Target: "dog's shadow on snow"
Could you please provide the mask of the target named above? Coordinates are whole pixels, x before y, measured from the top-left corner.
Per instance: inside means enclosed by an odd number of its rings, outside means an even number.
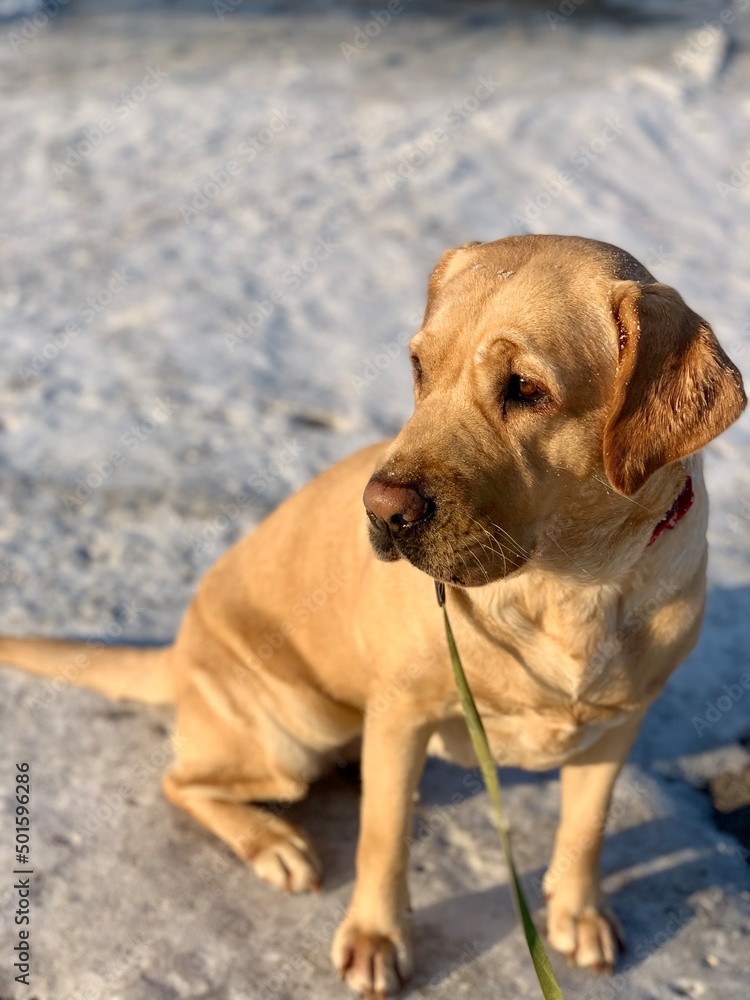
[[[715,844],[706,840],[704,822],[694,815],[689,822],[680,822],[679,815],[669,815],[609,834],[605,841],[602,866],[608,898],[624,929],[628,948],[615,969],[618,974],[628,971],[656,952],[698,917],[690,897],[710,889],[730,894],[737,891],[736,867],[727,863],[727,855],[715,854]],[[517,935],[518,949],[526,949],[516,922],[508,884],[500,884],[481,890],[453,894],[415,910],[412,921],[417,967],[405,995],[409,996],[467,976],[473,963],[510,934]],[[289,818],[305,827],[314,838],[326,864],[326,889],[335,890],[353,882],[360,793],[355,770],[346,775],[332,775],[313,788],[308,799],[285,812]],[[426,769],[420,799],[422,807],[438,807],[448,805],[456,791],[466,793],[465,770],[431,759]],[[561,984],[576,996],[596,981],[585,971],[569,968],[563,957],[551,952],[550,957]],[[527,898],[540,931],[544,932],[544,912],[538,889],[545,870],[542,866],[523,873]],[[502,772],[503,787],[548,782],[551,777],[507,769]],[[702,804],[691,803],[691,812],[700,812]]]
[[[711,802],[700,790],[653,767],[671,749],[670,757],[694,754],[722,744],[718,725],[712,743],[698,738],[692,719],[704,705],[689,690],[701,677],[705,688],[707,670],[717,675],[715,698],[721,696],[721,685],[744,669],[737,651],[743,644],[744,621],[750,620],[750,587],[710,593],[705,628],[700,644],[683,668],[680,683],[667,690],[649,715],[631,758],[668,804],[666,813],[606,835],[601,866],[608,898],[623,927],[628,946],[615,971],[619,974],[637,966],[703,915],[704,903],[720,907],[722,897],[737,894],[737,858],[743,856],[741,846],[714,832]],[[516,924],[508,885],[452,895],[416,910],[412,919],[418,969],[406,995],[436,986],[454,977],[510,934],[518,935],[518,948],[525,948]],[[360,794],[357,768],[348,767],[316,784],[307,800],[291,807],[286,814],[312,833],[327,865],[326,886],[334,890],[353,881]],[[420,783],[420,805],[413,835],[419,837],[419,822],[431,812],[484,793],[478,780],[466,780],[471,771],[431,758]],[[551,953],[552,964],[562,983],[578,993],[593,981],[587,972],[568,968],[564,958]],[[538,889],[545,867],[524,871],[523,881],[538,927],[544,928],[543,906]],[[548,784],[551,773],[537,774],[504,768],[501,775],[504,788]],[[745,702],[734,705],[731,732],[750,734],[750,689]],[[708,893],[699,904],[694,897]]]

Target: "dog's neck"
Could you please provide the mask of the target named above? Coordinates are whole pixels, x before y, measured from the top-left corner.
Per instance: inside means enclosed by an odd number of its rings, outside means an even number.
[[[705,533],[706,506],[700,455],[656,474],[646,493],[634,501],[612,493],[611,503],[603,517],[601,501],[598,505],[599,516],[575,518],[569,526],[565,521],[547,533],[527,564],[511,576],[485,586],[464,591],[464,602],[485,616],[494,617],[494,609],[513,604],[522,593],[548,594],[545,600],[555,600],[555,594],[566,592],[566,600],[595,590],[613,597],[639,588],[645,578],[657,574],[666,550],[676,546],[685,553],[678,560],[687,577],[694,573],[705,546],[700,536]]]
[[[643,563],[650,564],[664,546],[672,544],[671,537],[680,534],[695,519],[692,514],[694,498],[703,499],[702,459],[697,455],[656,472],[636,498],[617,494],[605,481],[596,480],[596,489],[591,489],[576,500],[573,510],[556,518],[542,537],[526,570],[557,577],[581,586],[619,586]]]
[[[654,529],[651,536],[647,547],[652,546],[664,532],[674,529],[685,516],[693,505],[695,499],[692,482],[692,478],[689,474],[681,491],[670,508]]]
[[[664,604],[675,600],[694,579],[705,559],[705,537],[707,508],[699,458],[667,483],[662,507],[668,514],[650,516],[639,505],[607,526],[612,531],[608,546],[601,531],[597,531],[596,544],[588,546],[584,537],[576,552],[560,553],[557,562],[532,559],[521,571],[486,586],[457,591],[448,601],[487,637],[507,646],[507,637],[523,635],[541,656],[516,650],[532,672],[544,674],[550,684],[578,697],[594,675],[617,653],[611,638],[625,633],[631,617],[642,623]],[[594,555],[603,548],[609,553],[606,561]],[[685,487],[686,474],[690,479],[690,488]]]

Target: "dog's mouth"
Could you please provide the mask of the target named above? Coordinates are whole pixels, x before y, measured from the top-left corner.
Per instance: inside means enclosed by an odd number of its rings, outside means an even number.
[[[368,513],[368,516],[370,521],[369,532],[370,543],[377,558],[384,562],[395,561],[401,558],[401,554],[396,545],[395,539],[388,527]]]
[[[369,529],[370,542],[377,558],[383,561],[396,561],[403,558],[434,579],[454,586],[467,587],[481,586],[509,576],[521,570],[530,555],[511,539],[504,539],[476,519],[474,530],[455,534],[439,530],[433,525],[416,524],[393,531],[381,521],[371,517]]]

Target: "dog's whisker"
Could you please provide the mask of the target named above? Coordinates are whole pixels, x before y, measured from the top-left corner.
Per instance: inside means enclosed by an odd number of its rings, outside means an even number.
[[[486,569],[483,565],[481,561],[476,554],[476,553],[469,549],[469,553],[476,563],[480,570],[483,574],[487,582],[489,582],[489,575]]]
[[[584,574],[589,577],[592,577],[592,574],[572,557],[560,544],[554,537],[553,535],[548,535],[549,538],[565,556],[574,565]]]
[[[521,555],[528,558],[530,554],[514,539],[512,535],[500,526],[490,519],[488,519],[490,525],[510,542],[512,547],[510,551],[516,550]],[[501,544],[499,539],[487,527],[477,520],[472,518],[473,521],[497,543]]]
[[[479,522],[475,522],[485,533],[490,539],[491,545],[488,547],[480,536],[473,535],[469,536],[470,544],[477,544],[486,552],[494,557],[499,554],[503,562],[503,575],[507,574],[508,564],[507,554],[501,542],[483,527]],[[485,575],[489,583],[489,576],[485,568],[484,571]]]
[[[470,536],[469,541],[469,547],[463,550],[468,552],[477,564],[477,565],[485,577],[487,583],[490,582],[489,574],[485,566],[483,566],[481,561],[473,550],[472,546],[477,544],[482,545],[481,540],[475,536]],[[465,560],[464,563],[466,565]]]
[[[647,507],[636,500],[632,497],[623,495],[623,499],[627,500],[635,506],[639,507],[644,510],[648,511]],[[593,475],[593,479],[605,486],[608,492],[612,492],[612,486],[599,476]]]
[[[504,529],[491,520],[488,519],[493,528],[499,532],[511,543],[510,552],[515,552],[525,558],[530,558],[530,553],[526,550]],[[474,523],[503,551],[501,541],[488,528],[475,518],[470,518]]]
[[[456,555],[461,561],[466,570],[466,571],[469,576],[471,575],[471,571],[468,564],[461,553],[462,552],[457,552]]]
[[[482,525],[479,522],[472,518],[472,520],[483,532],[488,539],[490,544],[488,545],[481,539],[476,540],[481,544],[483,549],[493,555],[495,554],[504,555],[502,546],[498,539]]]
[[[503,536],[509,540],[516,549],[518,553],[526,558],[530,558],[530,553],[514,539],[512,535],[494,522],[490,521],[493,527],[500,532]]]

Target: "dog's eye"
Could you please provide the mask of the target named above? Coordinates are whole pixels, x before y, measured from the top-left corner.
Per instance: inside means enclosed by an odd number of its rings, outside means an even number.
[[[529,404],[535,404],[543,401],[548,398],[547,393],[532,380],[520,375],[512,375],[510,379],[506,390],[504,403],[515,402]]]
[[[423,376],[422,367],[419,358],[413,354],[411,357],[411,362],[414,380],[415,384],[417,388],[421,387]]]
[[[517,376],[515,390],[519,397],[527,401],[538,398],[542,395],[542,392],[535,383],[521,376]]]

